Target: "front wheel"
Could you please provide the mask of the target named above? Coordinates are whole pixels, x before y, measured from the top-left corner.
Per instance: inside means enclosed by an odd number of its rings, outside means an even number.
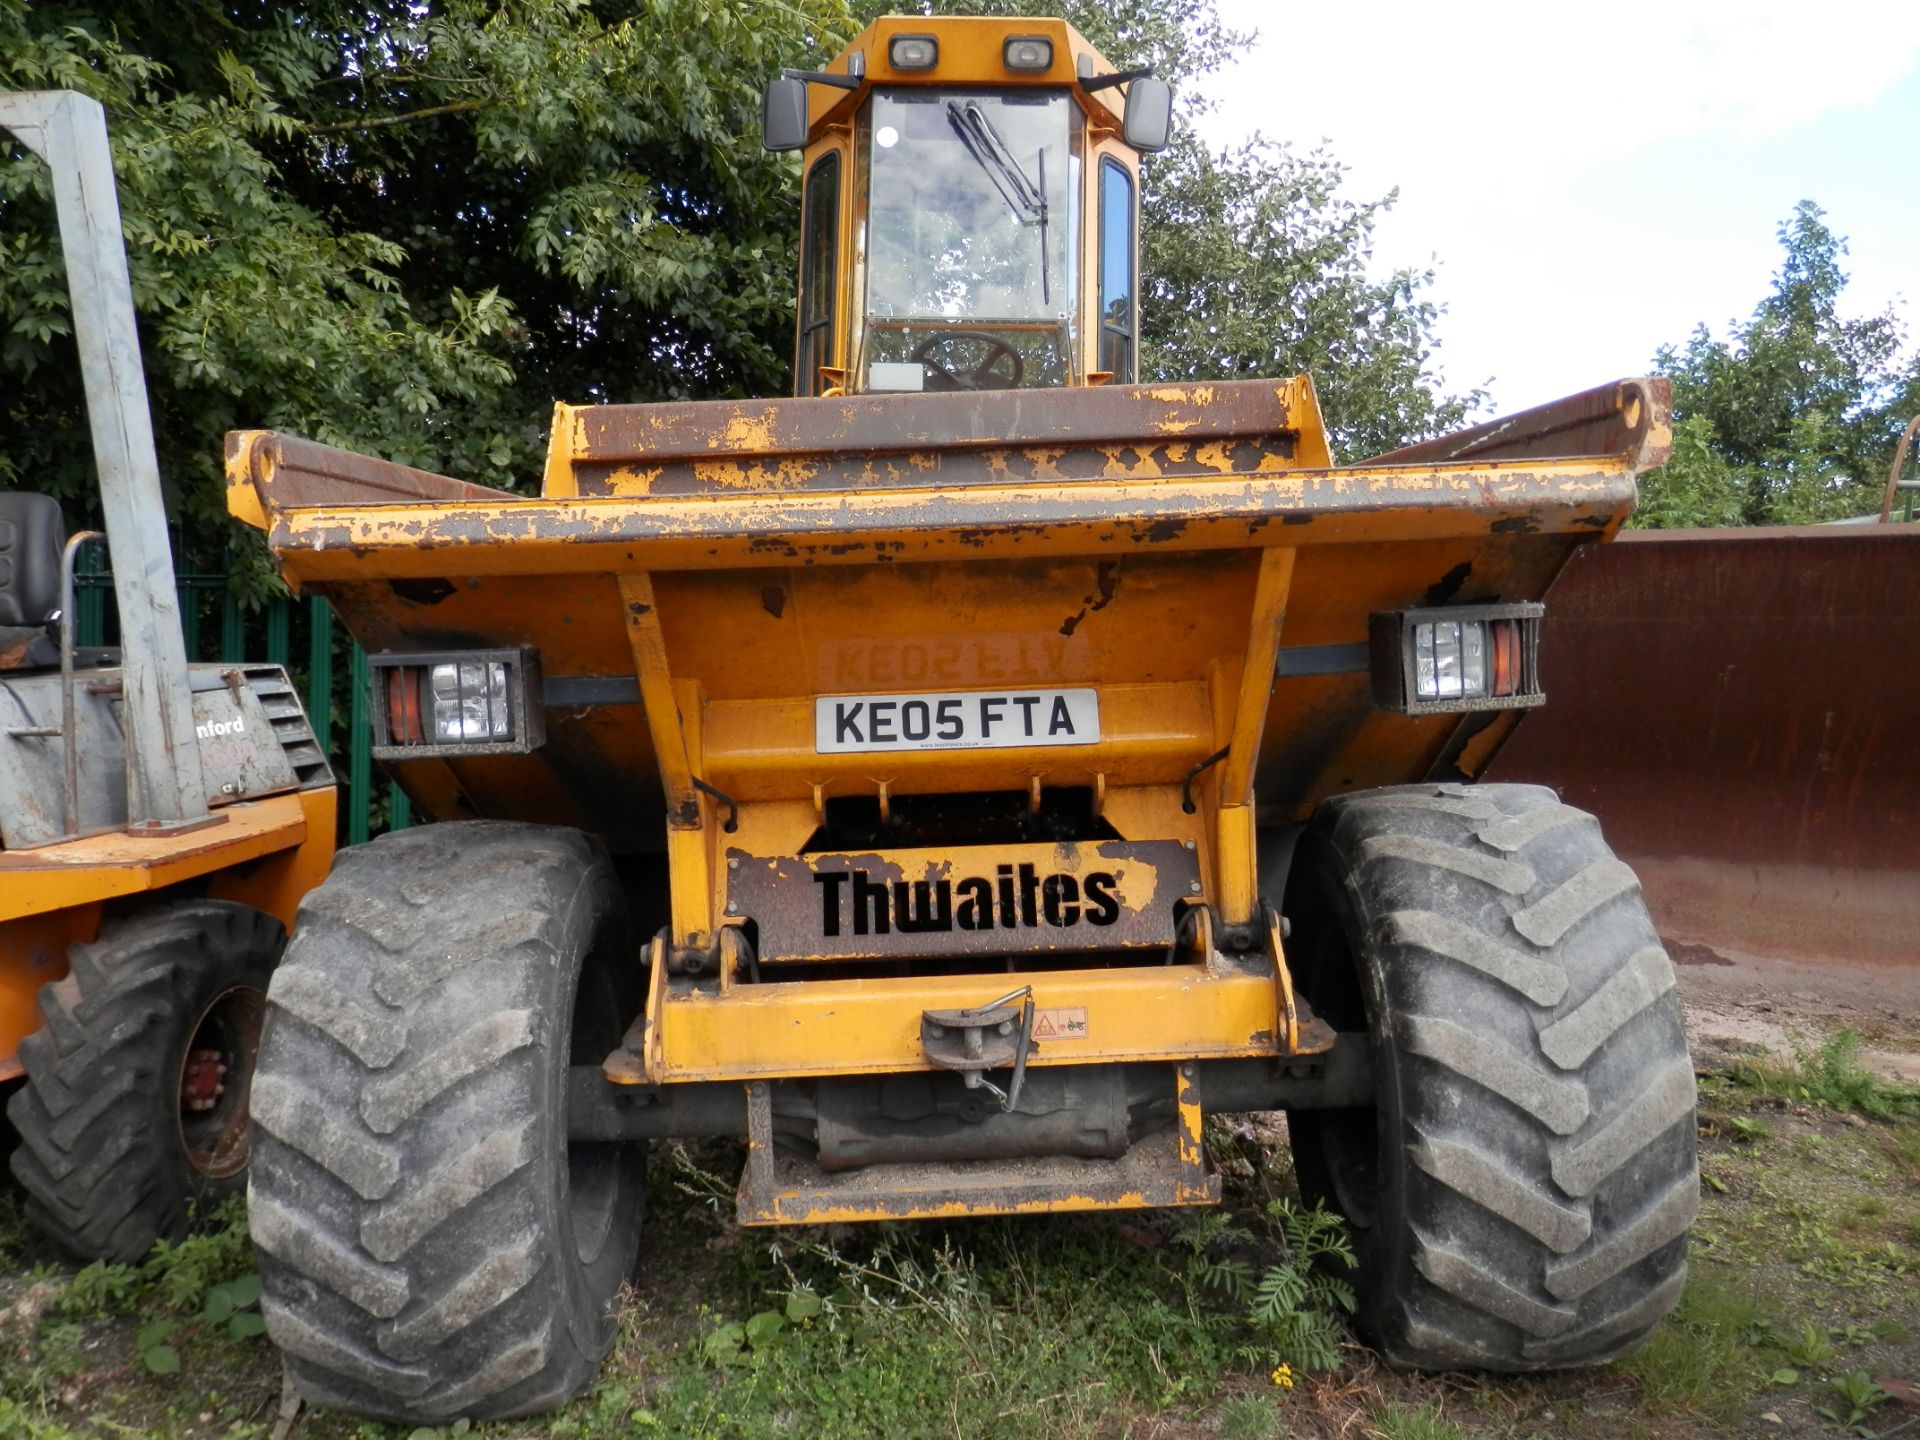
[[[480,820],[408,829],[341,853],[328,880],[305,899],[286,959],[274,980],[253,1109],[258,1131],[248,1220],[260,1258],[265,1319],[298,1388],[317,1405],[411,1425],[528,1414],[561,1404],[590,1383],[614,1338],[616,1302],[638,1251],[645,1150],[640,1142],[568,1144],[566,1101],[569,1066],[603,1060],[637,1006],[638,967],[612,870],[598,847],[577,831]]]
[[[1694,1079],[1672,973],[1630,870],[1607,849],[1595,821],[1538,786],[1403,786],[1337,798],[1322,807],[1302,838],[1287,888],[1295,984],[1337,1028],[1370,1033],[1377,1089],[1369,1110],[1298,1112],[1289,1121],[1303,1194],[1341,1211],[1355,1232],[1359,1327],[1394,1365],[1521,1371],[1601,1363],[1635,1346],[1676,1301],[1684,1284],[1686,1236],[1698,1209]]]
[[[8,1103],[8,1115],[21,1139],[10,1166],[28,1193],[27,1215],[38,1229],[80,1258],[134,1263],[159,1239],[180,1239],[196,1216],[244,1187],[250,1140],[248,1089],[259,1041],[266,988],[284,938],[274,917],[242,905],[206,899],[157,903],[109,922],[97,940],[71,948],[69,974],[39,992],[43,1027],[19,1045],[26,1082]]]

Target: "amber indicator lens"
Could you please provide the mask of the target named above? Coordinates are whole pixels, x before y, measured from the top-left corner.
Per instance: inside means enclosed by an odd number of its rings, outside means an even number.
[[[1520,657],[1520,628],[1517,622],[1502,620],[1490,622],[1492,661],[1492,677],[1491,694],[1495,696],[1511,696],[1518,689],[1521,670]]]
[[[421,693],[422,667],[407,666],[389,668],[386,679],[388,734],[391,743],[398,745],[420,744],[425,740]]]

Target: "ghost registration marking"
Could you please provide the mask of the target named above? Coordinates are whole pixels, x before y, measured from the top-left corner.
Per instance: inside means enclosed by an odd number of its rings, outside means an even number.
[[[1098,697],[1094,688],[821,696],[816,701],[816,749],[818,753],[999,748],[1093,744],[1100,739]]]

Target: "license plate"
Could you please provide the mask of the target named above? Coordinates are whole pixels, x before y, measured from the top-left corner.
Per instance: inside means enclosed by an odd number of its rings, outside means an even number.
[[[1096,744],[1100,737],[1097,691],[1091,688],[1057,689],[820,696],[816,701],[816,749],[818,753],[965,749]]]

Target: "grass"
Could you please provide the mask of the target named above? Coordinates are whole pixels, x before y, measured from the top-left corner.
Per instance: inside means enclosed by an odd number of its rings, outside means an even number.
[[[29,1343],[18,1346],[0,1371],[0,1434],[58,1440],[69,1433],[54,1416],[103,1388],[132,1401],[154,1385],[167,1423],[178,1425],[177,1402],[187,1392],[196,1415],[224,1415],[230,1408],[226,1379],[253,1366],[277,1368],[257,1310],[258,1284],[242,1206],[236,1199],[211,1218],[207,1230],[176,1244],[161,1243],[139,1266],[98,1262],[64,1274],[52,1265],[37,1265],[12,1303],[9,1318],[31,1330]]]
[[[1373,1434],[1381,1440],[1469,1440],[1469,1432],[1445,1418],[1437,1406],[1431,1403],[1405,1404],[1388,1400],[1375,1408],[1370,1416]]]
[[[1687,1410],[1722,1419],[1732,1418],[1759,1388],[1768,1367],[1758,1348],[1774,1328],[1767,1307],[1756,1297],[1696,1265],[1675,1311],[1620,1368],[1639,1382],[1644,1398],[1654,1406]]]
[[[1689,1440],[1884,1428],[1887,1409],[1846,1379],[1920,1369],[1920,1197],[1904,1177],[1920,1148],[1920,1118],[1848,1123],[1811,1092],[1786,1104],[1759,1084],[1716,1080],[1702,1090],[1702,1158],[1712,1176],[1682,1304],[1637,1353],[1603,1370],[1534,1377],[1405,1376],[1383,1371],[1333,1323],[1341,1302],[1326,1290],[1306,1310],[1337,1371],[1313,1371],[1285,1307],[1327,1271],[1301,1265],[1302,1252],[1326,1239],[1294,1201],[1290,1172],[1267,1141],[1234,1139],[1226,1211],[1075,1216],[809,1231],[744,1231],[730,1221],[736,1146],[664,1147],[656,1150],[641,1270],[626,1300],[618,1345],[594,1390],[551,1418],[473,1428],[474,1440],[519,1440],[535,1434],[583,1440],[769,1440],[800,1433],[812,1440],[1174,1440],[1459,1440],[1464,1437]],[[63,1440],[142,1434],[176,1440],[266,1440],[281,1389],[275,1353],[204,1318],[251,1264],[237,1210],[205,1237],[160,1251],[143,1266],[56,1267],[20,1226],[17,1204],[0,1191],[0,1319],[30,1290],[38,1315],[25,1352],[0,1328],[0,1436]],[[415,1432],[306,1411],[291,1440],[410,1440]],[[140,1331],[169,1322],[179,1373],[151,1374]]]
[[[545,1426],[554,1435],[660,1435],[693,1440],[800,1433],[818,1440],[863,1440],[869,1436],[1086,1437],[1125,1434],[1144,1416],[1197,1413],[1247,1436],[1280,1435],[1279,1391],[1267,1389],[1285,1329],[1271,1324],[1272,1288],[1261,1285],[1276,1270],[1290,1275],[1297,1236],[1327,1237],[1296,1207],[1243,1204],[1234,1215],[1054,1218],[792,1232],[742,1231],[730,1222],[730,1184],[716,1173],[736,1158],[731,1147],[666,1147],[653,1171],[647,1254],[678,1258],[677,1271],[641,1276],[628,1301],[621,1341],[594,1392]],[[1223,1275],[1244,1281],[1230,1301]]]
[[[1920,1126],[1896,1128],[1886,1137],[1885,1148],[1888,1156],[1897,1168],[1911,1181],[1920,1182]]]
[[[1889,1120],[1920,1115],[1920,1090],[1898,1086],[1865,1069],[1858,1061],[1860,1038],[1851,1028],[1839,1030],[1816,1048],[1797,1043],[1794,1061],[1742,1060],[1733,1066],[1730,1077],[1736,1085],[1761,1094]]]
[[[1231,1397],[1215,1411],[1214,1421],[1220,1440],[1275,1440],[1286,1433],[1286,1426],[1275,1403],[1266,1397],[1249,1394]]]

